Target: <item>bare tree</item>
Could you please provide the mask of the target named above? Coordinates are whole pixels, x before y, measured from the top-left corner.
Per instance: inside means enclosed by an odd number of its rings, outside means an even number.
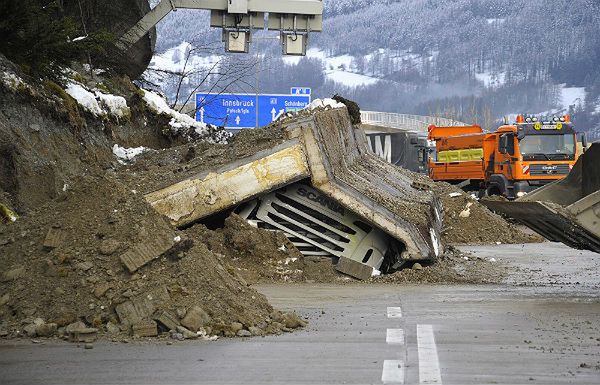
[[[194,113],[203,106],[210,103],[217,96],[235,89],[252,89],[251,82],[247,80],[253,77],[259,58],[237,55],[228,55],[216,54],[222,50],[210,44],[204,46],[191,44],[185,51],[183,63],[180,68],[161,68],[157,66],[148,68],[145,81],[155,86],[157,85],[147,80],[148,77],[158,79],[164,84],[171,83],[175,89],[175,95],[171,103],[171,108],[178,109],[179,112]],[[200,106],[196,106],[192,109],[186,109],[187,104],[193,101],[194,96],[199,90],[212,95],[211,100],[204,100]],[[215,57],[215,61],[207,61],[198,66],[197,59],[201,57]]]

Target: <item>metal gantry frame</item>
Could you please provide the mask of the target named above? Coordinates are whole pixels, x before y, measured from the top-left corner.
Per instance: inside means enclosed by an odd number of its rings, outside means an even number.
[[[248,52],[252,29],[265,29],[265,20],[267,29],[280,31],[281,35],[282,46],[284,54],[293,55],[305,55],[309,32],[322,32],[322,23],[323,5],[322,0],[161,0],[159,4],[148,13],[118,40],[117,45],[121,50],[126,51],[138,41],[160,21],[172,11],[179,9],[202,9],[211,11],[211,27],[223,28],[223,39],[229,52]]]

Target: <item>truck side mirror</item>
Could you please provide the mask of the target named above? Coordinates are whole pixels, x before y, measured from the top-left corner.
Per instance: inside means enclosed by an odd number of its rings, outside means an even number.
[[[581,133],[582,153],[583,151],[584,153],[587,149],[587,138],[585,133]]]
[[[507,152],[507,135],[505,134],[500,136],[499,141],[498,151],[503,154],[506,154]]]

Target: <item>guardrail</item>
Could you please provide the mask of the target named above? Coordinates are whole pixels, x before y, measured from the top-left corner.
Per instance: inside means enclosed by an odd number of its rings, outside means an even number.
[[[466,123],[451,119],[438,117],[404,114],[370,111],[361,111],[361,117],[362,123],[381,126],[401,129],[405,130],[427,132],[428,126],[432,124],[439,126],[458,126],[467,125]]]

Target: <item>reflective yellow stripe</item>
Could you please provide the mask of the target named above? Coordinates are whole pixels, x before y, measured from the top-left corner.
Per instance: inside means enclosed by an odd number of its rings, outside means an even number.
[[[483,152],[483,148],[477,148],[473,149],[452,150],[442,151],[438,153],[437,162],[449,162],[472,161],[477,161],[483,159],[484,154]]]

